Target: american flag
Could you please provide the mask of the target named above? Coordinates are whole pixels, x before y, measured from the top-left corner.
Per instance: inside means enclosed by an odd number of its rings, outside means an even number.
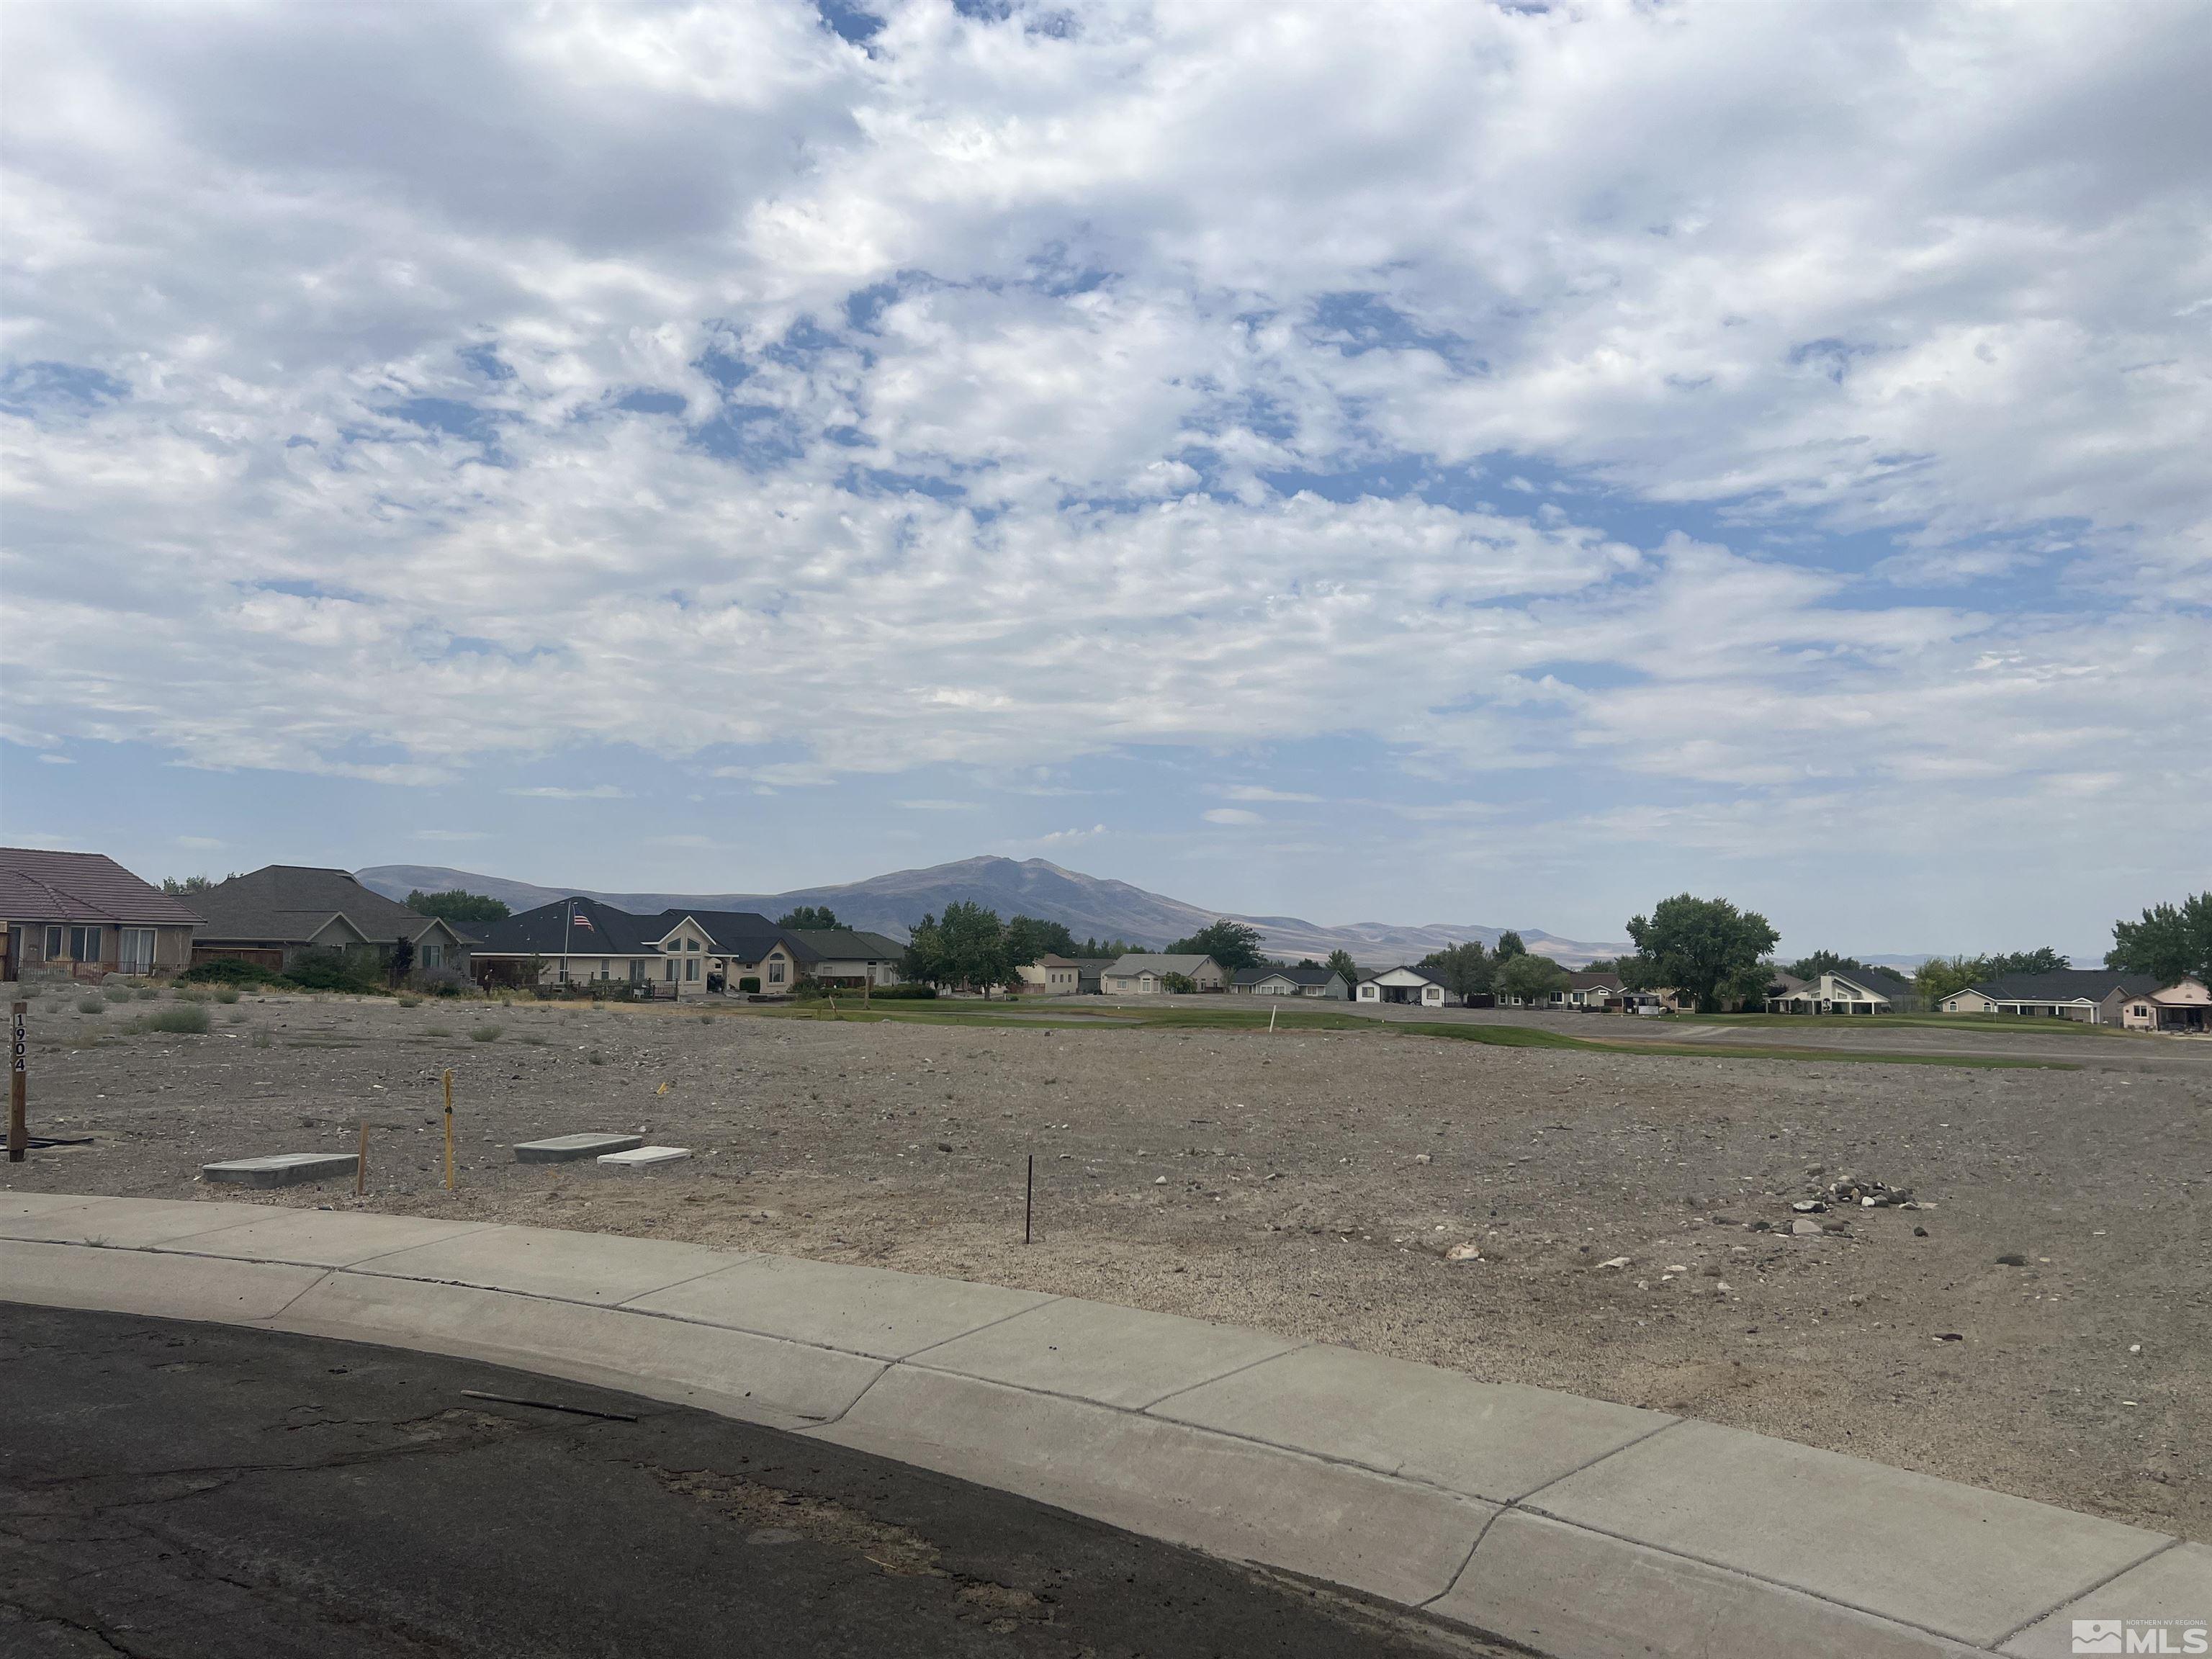
[[[574,911],[571,919],[574,927],[588,930],[592,927],[587,915],[580,911]]]

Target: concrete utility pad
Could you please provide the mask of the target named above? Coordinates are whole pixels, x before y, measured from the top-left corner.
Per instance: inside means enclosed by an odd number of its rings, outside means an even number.
[[[642,1135],[586,1132],[565,1134],[515,1145],[513,1149],[517,1162],[526,1164],[562,1163],[628,1151],[643,1146]]]
[[[599,1156],[596,1160],[599,1166],[617,1170],[637,1170],[689,1159],[692,1154],[687,1147],[655,1146],[636,1146],[632,1150],[614,1152]]]
[[[208,1181],[230,1182],[254,1188],[275,1188],[351,1176],[356,1171],[357,1158],[356,1153],[316,1153],[293,1152],[215,1163],[201,1165],[201,1175]]]

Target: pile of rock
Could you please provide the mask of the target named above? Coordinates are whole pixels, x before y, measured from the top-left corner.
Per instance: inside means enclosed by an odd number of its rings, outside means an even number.
[[[1929,1206],[1915,1199],[1911,1187],[1892,1187],[1871,1177],[1847,1175],[1823,1184],[1816,1181],[1810,1184],[1811,1198],[1792,1203],[1792,1209],[1801,1213],[1822,1212],[1831,1207],[1918,1209]]]

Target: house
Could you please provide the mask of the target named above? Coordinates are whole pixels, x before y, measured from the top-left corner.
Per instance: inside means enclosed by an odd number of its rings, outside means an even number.
[[[403,944],[409,947],[412,969],[468,970],[473,939],[441,918],[427,916],[368,888],[343,869],[274,865],[231,878],[194,894],[191,903],[204,919],[192,943],[194,963],[222,958],[244,959],[276,971],[289,970],[312,952],[331,951],[392,963]]]
[[[2123,1005],[2160,990],[2155,977],[2103,969],[2067,969],[2044,974],[2008,975],[1969,988],[1942,1000],[1938,1007],[1945,1013],[2056,1018],[2096,1024],[2123,1024]]]
[[[1237,970],[1228,988],[1234,994],[1255,995],[1281,995],[1347,1000],[1351,991],[1341,975],[1327,967],[1276,968],[1266,967]]]
[[[666,911],[643,924],[672,960],[662,964],[663,981],[677,985],[678,997],[714,993],[791,994],[805,972],[801,950],[791,934],[757,912]]]
[[[2212,1029],[2212,990],[2196,976],[2185,976],[2174,984],[2124,999],[2120,1010],[2120,1022],[2125,1029],[2170,1032],[2203,1032]]]
[[[1224,988],[1227,975],[1210,955],[1128,953],[1116,959],[1101,975],[1101,990],[1107,995],[1146,995],[1164,994],[1166,988],[1164,981],[1168,975],[1179,975],[1191,979],[1200,992],[1218,992]]]
[[[1769,1012],[1820,1014],[1882,1014],[1903,1011],[1912,994],[1909,981],[1882,969],[1827,969],[1798,991],[1767,1000]]]
[[[174,974],[190,964],[194,932],[202,920],[197,910],[144,881],[100,854],[0,848],[0,979],[16,981],[40,974],[90,978],[113,972],[134,976]]]
[[[1605,1011],[1620,1008],[1626,990],[1617,971],[1569,971],[1567,988],[1552,993],[1548,1000],[1549,1007],[1581,1011]]]
[[[471,960],[476,976],[483,985],[558,985],[617,981],[636,985],[674,980],[681,971],[683,933],[661,925],[661,918],[642,918],[592,899],[574,896],[507,917],[492,925],[474,949]],[[673,961],[663,945],[671,936],[678,942]]]
[[[1401,965],[1362,981],[1357,988],[1356,1000],[1364,1004],[1407,1004],[1435,1007],[1444,1006],[1449,996],[1443,985],[1419,969]]]
[[[824,930],[782,929],[784,938],[794,947],[804,975],[828,988],[853,989],[901,983],[905,946],[885,936],[861,930],[841,928]]]
[[[1053,995],[1085,994],[1096,995],[1101,992],[1103,976],[1118,958],[1076,958],[1048,954],[1034,963],[1020,966],[1017,970],[1024,986]]]

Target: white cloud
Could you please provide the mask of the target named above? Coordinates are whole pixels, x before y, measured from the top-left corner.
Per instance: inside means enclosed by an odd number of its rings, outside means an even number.
[[[502,793],[515,797],[567,800],[587,800],[629,799],[631,793],[611,784],[588,787],[544,786],[506,788]]]
[[[38,762],[42,764],[67,766],[76,764],[74,758],[51,752],[42,752],[36,757]]]
[[[707,769],[769,792],[947,763],[1046,793],[1076,758],[1364,735],[1423,777],[1559,774],[1567,798],[1753,848],[1805,799],[1892,823],[1944,800],[1948,829],[2119,779],[2154,835],[2201,823],[2212,780],[2144,711],[2190,706],[2212,601],[2212,352],[2197,313],[2212,289],[2204,152],[2212,38],[2191,9],[1751,8],[1095,8],[1049,31],[915,0],[860,52],[795,4],[708,11],[410,9],[18,9],[3,143],[11,299],[0,338],[11,637],[41,642],[3,664],[11,736],[149,743],[198,766],[284,769],[398,784],[466,780],[474,763],[595,742],[782,756]],[[1319,803],[1252,783],[1218,790],[1230,801]],[[621,799],[618,789],[546,785],[526,798]]]
[[[1237,808],[1216,808],[1205,811],[1200,816],[1204,822],[1219,825],[1244,825],[1255,824],[1263,821],[1260,814],[1246,809]]]

